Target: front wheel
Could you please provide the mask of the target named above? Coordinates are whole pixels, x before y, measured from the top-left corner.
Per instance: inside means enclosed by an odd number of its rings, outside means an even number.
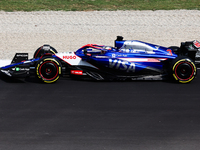
[[[48,83],[52,83],[57,81],[58,80],[61,73],[61,65],[59,61],[54,58],[50,57],[45,57],[38,61],[38,63],[36,65],[36,73],[37,77],[43,81],[43,82]]]
[[[187,83],[191,82],[194,78],[196,74],[197,73],[195,64],[188,58],[184,56],[180,56],[178,57],[173,61],[172,66],[172,75],[175,80],[181,83]]]

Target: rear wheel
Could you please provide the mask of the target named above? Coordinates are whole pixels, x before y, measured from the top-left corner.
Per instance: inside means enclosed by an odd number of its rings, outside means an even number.
[[[196,67],[192,61],[188,58],[184,56],[180,56],[178,57],[173,61],[172,66],[172,75],[175,80],[181,83],[187,83],[191,82],[194,78],[196,74]]]
[[[61,73],[61,65],[59,61],[54,58],[50,57],[45,57],[40,60],[39,61],[36,65],[36,73],[37,77],[43,81],[43,82],[48,83],[52,83],[57,81],[58,80]]]
[[[35,51],[33,58],[38,58],[47,53],[50,54],[56,54],[57,52],[57,50],[51,46],[49,45],[44,45],[40,47]]]

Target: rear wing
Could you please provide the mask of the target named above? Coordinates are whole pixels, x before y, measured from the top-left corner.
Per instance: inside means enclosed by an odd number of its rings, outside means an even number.
[[[6,66],[0,68],[0,72],[1,72],[6,75],[12,77],[12,76],[15,77],[25,77],[29,75],[30,70],[30,66],[29,62],[30,63],[33,61],[28,61],[27,63],[28,57],[28,53],[16,53],[10,65],[6,65]]]
[[[16,53],[11,63],[11,64],[18,63],[22,61],[24,61],[28,60],[28,53]]]

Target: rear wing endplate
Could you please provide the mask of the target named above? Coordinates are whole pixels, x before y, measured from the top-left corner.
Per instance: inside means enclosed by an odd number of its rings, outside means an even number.
[[[19,62],[28,60],[28,53],[16,53],[11,63],[11,64],[15,63],[19,63]]]

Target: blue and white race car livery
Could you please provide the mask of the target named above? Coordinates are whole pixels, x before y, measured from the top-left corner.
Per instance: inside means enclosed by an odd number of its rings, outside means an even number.
[[[1,73],[11,77],[20,77],[35,76],[45,83],[52,83],[58,80],[60,76],[88,79],[103,80],[123,80],[127,79],[136,80],[158,80],[171,79],[183,83],[190,83],[195,77],[197,72],[196,68],[199,64],[199,58],[200,43],[197,41],[187,42],[181,43],[181,47],[170,46],[172,47],[164,47],[135,40],[123,40],[124,37],[118,36],[115,42],[115,47],[106,46],[104,45],[88,44],[73,52],[64,52],[58,53],[54,48],[49,45],[44,45],[36,50],[32,59],[28,59],[28,53],[17,53],[10,64],[0,68]]]

